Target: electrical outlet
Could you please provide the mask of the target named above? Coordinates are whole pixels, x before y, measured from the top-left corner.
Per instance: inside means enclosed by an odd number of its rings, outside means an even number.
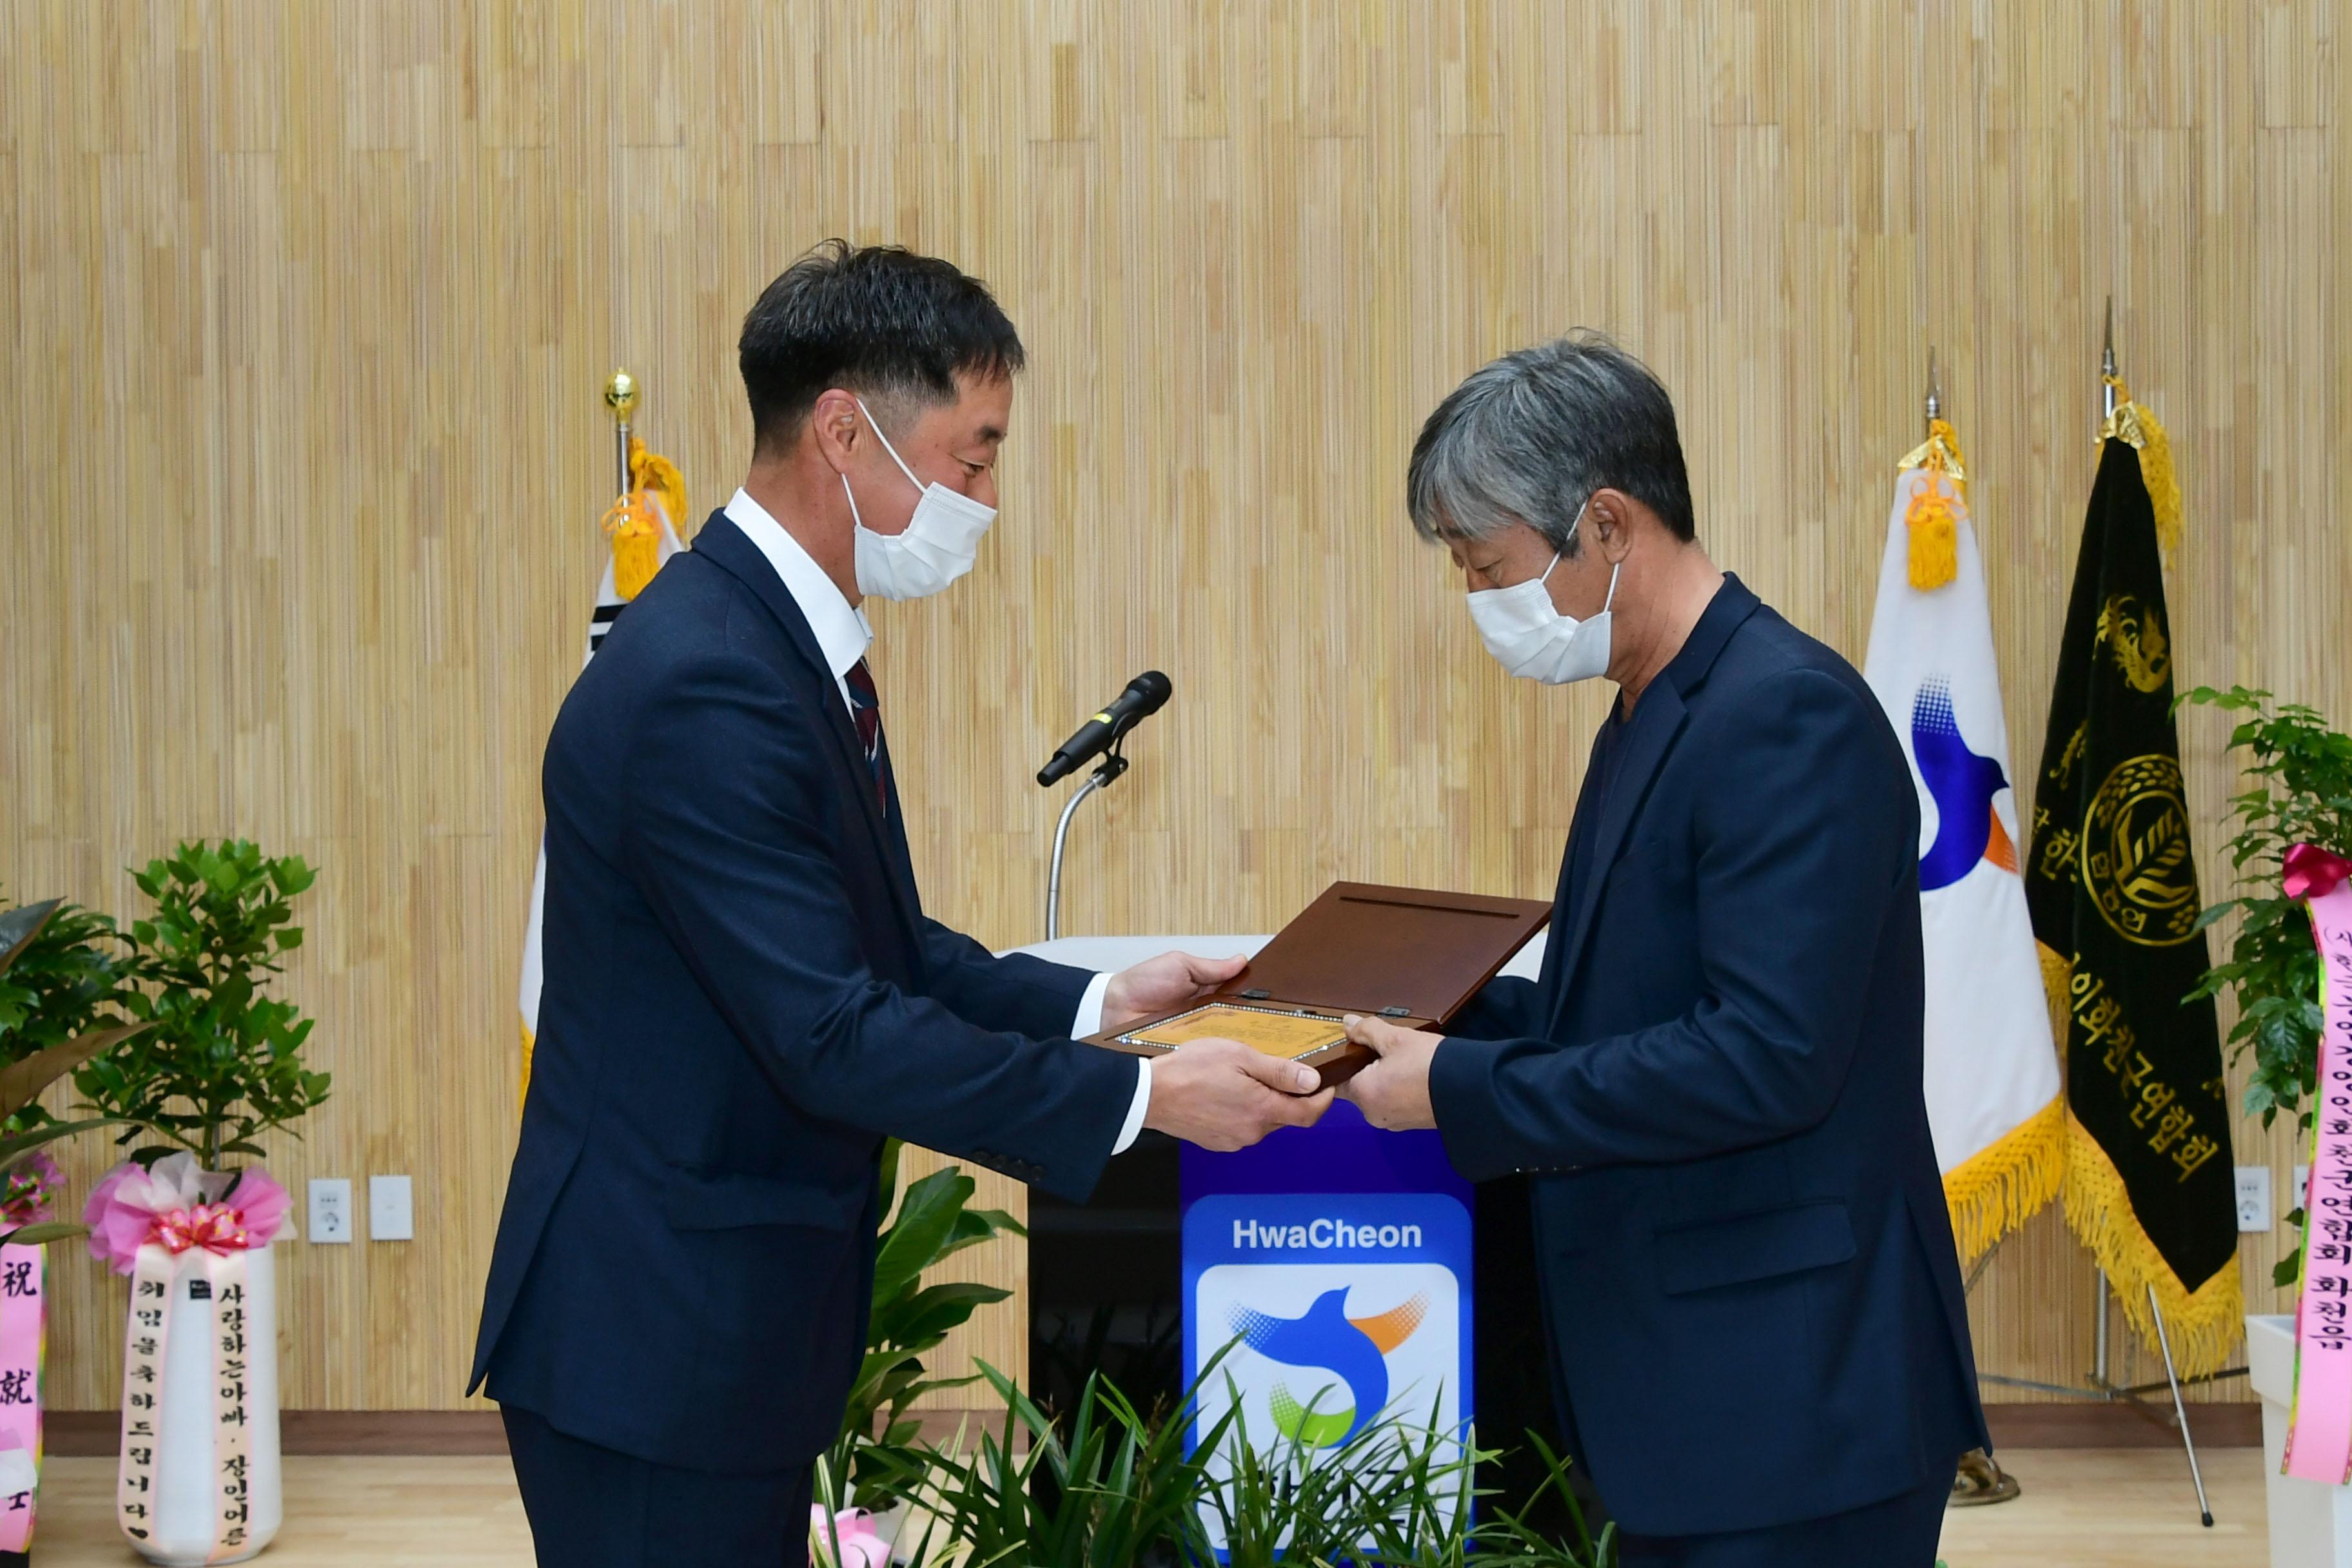
[[[2235,1182],[2238,1230],[2242,1233],[2254,1232],[2267,1233],[2273,1229],[2272,1195],[2272,1169],[2266,1165],[2235,1167]]]
[[[350,1244],[352,1239],[352,1189],[349,1178],[313,1178],[309,1183],[309,1220],[310,1240],[320,1244]]]
[[[376,1175],[370,1178],[371,1217],[369,1222],[372,1241],[410,1240],[414,1237],[412,1181],[408,1175]]]
[[[2299,1207],[2304,1205],[2309,1187],[2310,1165],[2304,1163],[2294,1165],[2294,1183],[2291,1207]]]

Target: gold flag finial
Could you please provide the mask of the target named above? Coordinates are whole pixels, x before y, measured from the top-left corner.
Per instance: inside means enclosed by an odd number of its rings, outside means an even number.
[[[1927,353],[1927,384],[1925,403],[1926,418],[1930,428],[1941,416],[1940,386],[1937,374],[1936,350],[1931,343]]]
[[[635,380],[625,368],[617,368],[608,379],[604,391],[604,402],[618,425],[629,424],[639,399],[639,389]]]

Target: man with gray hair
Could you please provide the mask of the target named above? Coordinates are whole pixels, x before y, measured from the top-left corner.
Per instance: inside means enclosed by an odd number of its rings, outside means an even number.
[[[1930,1568],[1957,1458],[1986,1442],[1955,1252],[1922,1093],[1923,956],[1916,872],[1921,812],[1904,756],[1868,687],[1846,661],[1776,615],[1700,547],[1671,398],[1643,364],[1603,340],[1580,334],[1508,355],[1476,372],[1437,407],[1417,438],[1407,483],[1412,524],[1452,553],[1485,646],[1511,672],[1550,686],[1606,675],[1620,693],[1594,743],[1573,820],[1540,978],[1494,981],[1444,1037],[1355,1018],[1349,1033],[1381,1058],[1343,1090],[1377,1126],[1440,1129],[1455,1166],[1475,1181],[1529,1173],[1535,1256],[1563,1436],[1624,1536],[1624,1562],[1708,1568]]]

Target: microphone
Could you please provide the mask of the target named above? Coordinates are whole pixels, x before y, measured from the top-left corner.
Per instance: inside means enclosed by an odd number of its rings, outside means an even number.
[[[1172,689],[1169,677],[1157,670],[1149,670],[1133,679],[1118,696],[1078,728],[1056,751],[1035,777],[1039,785],[1049,785],[1072,773],[1086,762],[1107,750],[1144,718],[1157,711],[1168,700]]]

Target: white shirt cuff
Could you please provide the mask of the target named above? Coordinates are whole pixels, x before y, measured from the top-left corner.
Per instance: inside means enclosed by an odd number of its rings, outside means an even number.
[[[1152,1058],[1138,1058],[1139,1073],[1137,1089],[1119,1135],[1111,1152],[1114,1155],[1124,1152],[1134,1143],[1142,1129],[1150,1100]]]
[[[1108,973],[1097,973],[1083,994],[1071,1026],[1072,1037],[1082,1039],[1100,1031],[1108,987],[1113,976]]]
[[[1137,1141],[1148,1112],[1151,1089],[1150,1058],[1138,1058],[1138,1086],[1112,1152],[1113,1155],[1126,1152]],[[1084,994],[1072,1024],[1072,1037],[1080,1038],[1100,1032],[1108,987],[1112,975],[1097,973]]]

